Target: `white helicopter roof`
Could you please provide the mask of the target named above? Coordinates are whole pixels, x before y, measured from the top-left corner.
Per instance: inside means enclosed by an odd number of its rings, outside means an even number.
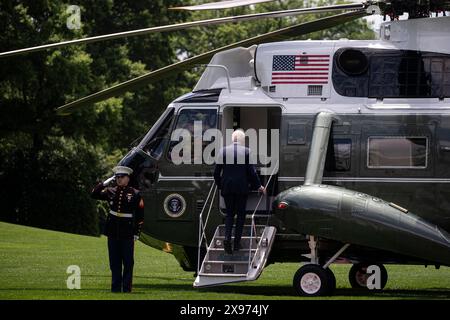
[[[450,54],[450,17],[445,16],[441,17],[415,19],[391,21],[382,23],[380,29],[380,39],[385,43],[390,43],[394,45],[399,49],[415,50],[422,51],[430,51],[438,53]]]
[[[336,92],[332,82],[333,62],[334,54],[341,48],[408,50],[450,54],[450,17],[439,17],[386,22],[382,24],[380,31],[380,40],[287,41],[263,44],[246,48],[237,48],[221,52],[214,56],[193,91],[217,89],[222,88],[217,103],[221,105],[281,105],[291,109],[297,104],[301,103],[301,111],[307,112],[309,104],[316,111],[319,104],[326,108],[330,104],[337,106],[342,113],[346,108],[350,112],[360,112],[360,105],[366,106],[368,110],[413,110],[422,109],[423,105],[438,104],[437,109],[448,110],[449,99],[385,99],[381,102],[376,99],[364,97],[344,97]],[[391,108],[393,104],[398,107]]]

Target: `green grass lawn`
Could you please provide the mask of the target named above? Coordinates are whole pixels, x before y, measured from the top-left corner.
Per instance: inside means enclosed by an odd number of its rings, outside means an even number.
[[[134,292],[130,294],[113,294],[109,292],[110,278],[105,237],[97,238],[63,233],[9,224],[0,222],[0,299],[159,299],[237,299],[241,300],[252,299],[302,299],[295,296],[291,283],[294,274],[299,266],[293,263],[276,264],[268,266],[257,281],[204,289],[195,289],[191,286],[194,280],[193,273],[183,271],[173,256],[138,243],[135,252]],[[382,293],[366,292],[358,292],[351,289],[347,279],[349,265],[332,265],[337,281],[337,289],[334,296],[325,299],[450,299],[450,268],[446,267],[437,270],[433,267],[409,266],[388,266],[389,280],[386,288]],[[69,265],[78,265],[81,270],[81,290],[69,290],[66,286],[67,275],[66,270]]]

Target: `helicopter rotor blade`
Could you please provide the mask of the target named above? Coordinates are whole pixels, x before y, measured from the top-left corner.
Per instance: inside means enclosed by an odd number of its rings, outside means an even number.
[[[366,4],[360,3],[358,4],[336,5],[313,8],[308,8],[285,10],[271,12],[251,14],[236,16],[211,19],[195,21],[175,24],[141,29],[122,32],[85,38],[44,45],[28,48],[21,49],[0,53],[0,58],[3,58],[28,53],[78,44],[84,44],[139,35],[184,29],[207,25],[212,25],[236,22],[240,22],[268,18],[276,18],[306,14],[328,12],[346,10],[359,10],[365,8]]]
[[[366,10],[360,10],[336,15],[288,27],[250,38],[201,54],[159,69],[111,87],[69,103],[56,109],[59,115],[66,115],[71,113],[75,108],[93,104],[124,93],[130,91],[135,90],[145,85],[159,80],[168,76],[190,68],[195,65],[208,62],[215,53],[237,47],[247,47],[264,41],[268,42],[279,41],[332,27],[369,15]]]
[[[211,2],[199,5],[186,6],[174,7],[168,8],[171,10],[186,10],[191,11],[210,10],[227,9],[231,8],[251,5],[261,3],[268,2],[272,2],[276,0],[229,0],[227,1]]]

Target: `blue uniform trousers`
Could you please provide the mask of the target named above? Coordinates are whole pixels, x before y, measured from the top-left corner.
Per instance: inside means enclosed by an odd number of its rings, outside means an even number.
[[[108,249],[109,253],[110,269],[112,274],[111,292],[131,292],[132,288],[132,278],[134,262],[134,239],[115,239],[108,236]]]

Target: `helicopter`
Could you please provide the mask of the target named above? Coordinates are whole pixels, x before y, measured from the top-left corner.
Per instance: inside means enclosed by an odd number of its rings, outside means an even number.
[[[336,279],[329,266],[333,263],[350,263],[349,281],[354,289],[384,289],[388,277],[385,264],[450,266],[450,210],[448,184],[450,180],[450,18],[444,15],[450,8],[450,1],[392,1],[366,1],[366,2],[269,12],[189,22],[69,41],[0,53],[0,58],[58,47],[199,26],[323,12],[344,12],[257,36],[189,58],[67,104],[57,109],[58,114],[67,115],[74,110],[138,88],[172,74],[206,63],[206,67],[195,88],[172,102],[139,143],[117,164],[134,169],[132,179],[145,201],[145,220],[140,241],[146,244],[173,254],[185,271],[195,271],[194,287],[205,287],[257,279],[267,265],[279,262],[304,263],[293,276],[293,288],[301,296],[331,295],[336,287]],[[267,194],[251,193],[246,204],[247,218],[242,239],[243,249],[230,256],[223,251],[225,205],[213,177],[215,151],[229,142],[230,133],[237,128],[245,130],[261,180],[267,190]],[[392,19],[381,24],[379,40],[280,41],[288,38],[328,28],[374,14],[388,15]],[[176,8],[180,10],[215,10],[270,1],[230,0]],[[374,286],[370,282],[372,269],[379,276]],[[407,20],[397,20],[404,11],[410,16]],[[443,16],[429,17],[433,12],[444,12]]]

